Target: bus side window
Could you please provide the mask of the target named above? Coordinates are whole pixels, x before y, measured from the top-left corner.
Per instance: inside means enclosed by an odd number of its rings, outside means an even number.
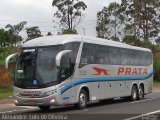
[[[147,52],[143,51],[141,52],[140,53],[140,66],[146,66],[147,64],[147,59],[150,59],[148,58],[147,57],[146,53]]]
[[[120,49],[118,48],[113,47],[109,47],[109,64],[114,65],[120,65]]]
[[[147,52],[144,52],[143,55],[143,59],[145,62],[145,66],[151,65],[152,61],[151,57],[152,59],[151,53]]]
[[[131,58],[132,54],[131,56],[131,50],[126,49],[122,49],[120,50],[121,52],[121,65],[131,65]]]
[[[79,68],[80,66],[80,68],[88,64],[94,64],[95,63],[94,58],[95,60],[95,55],[94,57],[95,53],[95,45],[87,43],[84,43],[83,46],[81,57]]]
[[[133,50],[131,50],[131,65],[137,66],[138,65],[139,65],[140,60],[139,55],[139,51]]]
[[[72,51],[69,55],[70,60],[71,64],[70,67],[71,73],[70,71],[70,76],[73,74],[76,61],[79,48],[80,44],[79,42],[69,42],[71,43],[67,43],[63,45],[63,49],[66,50],[72,50]]]
[[[143,66],[144,61],[143,60],[143,54],[140,50],[138,54],[139,54],[139,66]]]
[[[83,58],[85,57],[81,58],[81,64],[82,66],[87,65],[87,58]]]
[[[95,58],[95,64],[108,64],[109,63],[108,52],[108,47],[106,46],[100,45],[96,45]]]
[[[147,66],[152,64],[152,53],[151,52],[141,51],[137,51],[135,55],[134,54],[134,58],[136,54],[138,56],[138,60],[137,65],[142,66]]]
[[[147,57],[148,58],[147,65],[151,65],[152,63],[152,56],[151,52],[146,53],[148,54]]]

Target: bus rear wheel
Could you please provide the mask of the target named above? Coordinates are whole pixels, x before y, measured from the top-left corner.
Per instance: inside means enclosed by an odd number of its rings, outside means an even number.
[[[83,88],[80,92],[79,97],[78,108],[81,109],[85,109],[87,106],[87,99],[88,101],[87,97],[88,99],[87,93]]]
[[[138,92],[138,100],[142,100],[144,97],[144,89],[142,85],[140,85]]]
[[[39,106],[39,107],[42,111],[46,111],[49,110],[50,106]]]
[[[134,84],[132,87],[130,99],[133,101],[137,100],[138,95],[137,88]]]

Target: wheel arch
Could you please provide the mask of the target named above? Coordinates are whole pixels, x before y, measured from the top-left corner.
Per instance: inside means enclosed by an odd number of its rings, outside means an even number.
[[[139,89],[141,85],[145,94],[145,86],[143,82],[140,82],[138,87]]]
[[[135,82],[134,82],[131,84],[130,95],[132,91],[132,87],[135,86],[137,89],[137,91],[139,87],[137,83]]]
[[[136,86],[137,90],[139,86],[138,87],[138,83],[134,82],[133,82],[131,86],[131,88],[134,86]]]
[[[144,84],[145,83],[141,82],[139,84],[139,88],[141,85],[144,89]]]
[[[87,93],[88,99],[86,100],[90,101],[90,93],[88,85],[81,85],[78,90],[78,94],[76,96],[76,101],[78,104],[79,95],[81,90],[84,89]]]

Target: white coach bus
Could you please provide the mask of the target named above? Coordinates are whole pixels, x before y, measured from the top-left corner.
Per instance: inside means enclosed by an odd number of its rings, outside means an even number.
[[[6,68],[8,68],[9,61],[12,57],[17,56],[17,61],[14,78],[14,88],[13,92],[15,100],[15,104],[19,106],[38,106],[42,110],[46,110],[50,108],[50,106],[66,105],[75,104],[80,108],[84,108],[87,106],[87,102],[92,101],[96,101],[114,98],[119,97],[129,97],[133,100],[143,99],[144,95],[148,93],[152,92],[153,75],[153,71],[152,54],[150,50],[145,48],[136,47],[122,43],[112,41],[104,39],[93,37],[77,35],[63,35],[59,36],[50,36],[37,38],[24,43],[20,49],[19,53],[12,54],[6,58]]]

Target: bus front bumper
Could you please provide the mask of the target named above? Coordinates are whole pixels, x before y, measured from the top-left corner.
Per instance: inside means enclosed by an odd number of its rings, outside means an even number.
[[[50,96],[39,98],[26,98],[18,96],[14,96],[14,101],[16,106],[57,106],[62,104],[62,101],[60,97],[59,96],[61,95],[55,94]]]

